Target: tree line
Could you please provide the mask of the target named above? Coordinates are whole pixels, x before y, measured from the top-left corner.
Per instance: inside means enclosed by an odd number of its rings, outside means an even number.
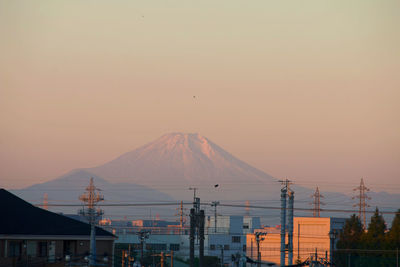
[[[378,208],[377,207],[366,229],[363,226],[359,217],[354,214],[347,220],[342,231],[339,236],[339,239],[336,245],[336,250],[334,254],[334,261],[337,266],[396,266],[396,261],[398,261],[400,245],[400,208],[397,212],[392,222],[390,229],[387,228],[387,225],[383,217]]]

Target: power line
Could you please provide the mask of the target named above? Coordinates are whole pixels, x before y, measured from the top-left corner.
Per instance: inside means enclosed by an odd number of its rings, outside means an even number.
[[[103,207],[140,207],[163,206],[175,206],[180,204],[180,202],[155,202],[151,203],[119,203],[99,204],[96,206]],[[235,204],[226,204],[220,203],[219,206],[227,207],[240,208],[246,208],[246,207],[254,209],[276,210],[280,210],[282,207],[266,206],[251,205]],[[360,211],[358,210],[334,209],[322,209],[321,207],[320,212],[329,212],[357,213]],[[48,206],[51,207],[81,207],[81,204],[53,204],[49,203]],[[313,209],[307,208],[294,208],[294,210],[299,211],[304,211],[308,212],[313,211]],[[380,213],[385,214],[399,214],[395,211],[380,211]],[[212,203],[201,202],[201,205],[211,206]],[[183,202],[183,205],[192,205],[194,202]],[[370,211],[366,210],[365,213],[374,214],[375,211]],[[42,206],[42,204],[40,203],[35,204],[35,206]]]

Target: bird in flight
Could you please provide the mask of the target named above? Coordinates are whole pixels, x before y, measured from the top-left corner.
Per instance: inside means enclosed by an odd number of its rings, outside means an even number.
[[[214,186],[215,188],[219,187],[219,184],[215,184]]]

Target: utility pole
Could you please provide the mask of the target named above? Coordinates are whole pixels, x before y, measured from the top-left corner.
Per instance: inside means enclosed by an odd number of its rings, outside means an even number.
[[[199,266],[204,267],[204,225],[205,217],[204,210],[200,210],[200,198],[196,197],[196,192],[197,188],[189,188],[189,190],[194,190],[193,207],[190,211],[190,263],[190,267],[194,267],[194,249],[195,233],[197,232],[199,243]]]
[[[204,242],[205,238],[204,233],[205,215],[205,214],[204,210],[200,210],[199,214],[198,215],[198,219],[199,237],[200,240],[199,245],[199,266],[201,267],[205,267],[204,262]]]
[[[214,207],[214,233],[218,232],[217,231],[217,206],[221,203],[218,201],[213,201],[211,204],[212,207]]]
[[[137,232],[141,246],[141,256],[140,261],[141,265],[143,265],[144,251],[145,240],[149,238],[150,234],[150,232],[145,230],[140,230],[142,231]]]
[[[96,209],[97,203],[104,200],[103,196],[99,194],[100,189],[95,187],[93,181],[93,177],[91,177],[89,186],[86,188],[86,192],[79,197],[80,200],[84,202],[87,207],[86,209],[81,209],[80,213],[87,218],[91,227],[90,243],[90,247],[89,266],[96,266],[96,245],[95,226],[97,217],[101,216],[104,212],[100,209]]]
[[[362,221],[364,229],[366,228],[366,207],[370,207],[371,206],[366,203],[366,200],[371,200],[371,198],[365,194],[369,191],[371,190],[365,186],[364,183],[363,178],[361,178],[360,186],[353,189],[353,191],[358,191],[359,193],[358,195],[352,198],[353,199],[357,198],[359,199],[359,203],[353,205],[353,207],[359,207],[359,219]]]
[[[310,196],[313,198],[312,206],[313,204],[313,217],[320,217],[320,205],[324,205],[326,203],[321,202],[320,199],[320,198],[324,198],[324,196],[320,194],[318,186],[317,186],[315,191],[313,195]]]
[[[287,193],[289,189],[290,184],[292,183],[290,180],[286,179],[284,180],[280,180],[279,183],[280,181],[282,185],[281,192],[281,234],[280,232],[281,237],[281,241],[280,252],[281,252],[280,259],[280,263],[281,267],[286,265],[285,261],[286,255],[286,244],[285,246],[286,238],[286,205]]]
[[[196,217],[194,208],[193,208],[191,209],[190,210],[190,234],[189,238],[190,244],[190,267],[194,267],[194,249],[195,233]]]
[[[288,193],[289,200],[288,207],[288,265],[292,265],[293,263],[293,220],[294,200],[294,192],[288,188],[289,192]]]
[[[265,239],[265,238],[261,236],[266,236],[267,234],[267,232],[255,232],[255,236],[257,245],[257,266],[260,267],[261,267],[261,260],[260,245],[260,241],[266,240]]]

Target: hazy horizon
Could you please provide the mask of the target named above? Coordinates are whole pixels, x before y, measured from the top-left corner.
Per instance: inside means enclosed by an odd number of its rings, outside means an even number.
[[[16,188],[51,180],[73,169],[92,167],[102,164],[171,132],[193,132],[201,134],[245,162],[277,178],[288,178],[308,187],[318,186],[324,190],[342,187],[345,193],[357,186],[362,176],[370,190],[400,193],[400,122],[400,75],[400,22],[398,1],[277,2],[259,1],[244,4],[237,1],[204,1],[196,3],[179,1],[152,2],[104,1],[0,1],[0,126],[0,188]]]

